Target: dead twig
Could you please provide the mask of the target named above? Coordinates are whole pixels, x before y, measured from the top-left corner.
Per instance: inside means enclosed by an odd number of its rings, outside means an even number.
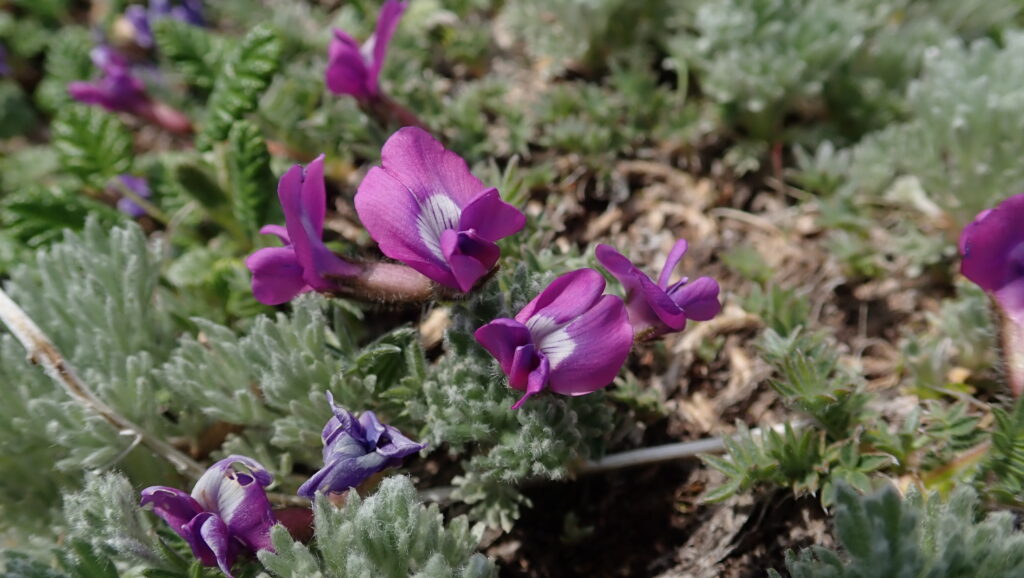
[[[70,397],[84,407],[100,416],[118,431],[133,436],[157,455],[170,462],[177,471],[194,479],[198,479],[206,471],[198,462],[121,415],[97,396],[77,375],[54,344],[36,324],[4,291],[0,288],[0,319],[25,349],[29,362],[41,366],[46,374],[66,391]]]

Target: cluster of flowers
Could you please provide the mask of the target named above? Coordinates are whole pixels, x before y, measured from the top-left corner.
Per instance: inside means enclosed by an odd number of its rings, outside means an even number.
[[[272,526],[281,521],[292,532],[302,532],[287,517],[272,509],[265,489],[272,483],[272,476],[261,463],[244,456],[232,455],[213,464],[197,482],[190,494],[172,487],[154,486],[142,491],[141,505],[149,507],[189,544],[195,556],[205,565],[219,567],[227,576],[232,577],[231,568],[239,554],[272,549],[270,534]],[[375,473],[401,464],[402,459],[425,448],[427,444],[419,444],[404,436],[398,429],[381,423],[373,412],[366,411],[358,418],[335,404],[329,392],[326,397],[333,413],[322,432],[324,467],[299,488],[298,494],[312,499],[317,493],[342,492],[357,486]]]

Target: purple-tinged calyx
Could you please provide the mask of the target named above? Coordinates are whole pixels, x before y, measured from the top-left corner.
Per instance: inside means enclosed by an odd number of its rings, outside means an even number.
[[[363,412],[358,418],[333,402],[333,395],[329,391],[326,395],[333,414],[324,427],[322,433],[324,466],[299,488],[298,495],[313,498],[318,491],[322,493],[343,492],[358,485],[377,472],[401,465],[404,458],[422,450],[427,445],[415,442],[404,435],[396,428],[381,423],[372,411]]]
[[[204,566],[218,567],[230,578],[232,565],[239,553],[273,549],[270,539],[270,530],[275,521],[265,490],[273,478],[261,464],[248,457],[233,455],[214,463],[197,482],[191,494],[166,486],[154,486],[144,489],[141,494],[141,506],[148,506],[190,545],[194,554]]]
[[[90,54],[93,64],[102,73],[97,81],[76,81],[68,84],[68,94],[74,99],[82,103],[101,107],[112,112],[124,112],[144,119],[172,132],[184,134],[192,131],[191,122],[184,114],[165,104],[151,99],[143,82],[132,73],[131,65],[125,56],[109,46],[101,45],[94,48]]]
[[[374,34],[361,45],[345,32],[336,28],[329,49],[329,60],[326,72],[326,85],[335,94],[348,94],[362,101],[372,100],[380,97],[379,78],[391,39],[407,6],[407,1],[387,0],[381,9]]]
[[[565,395],[581,395],[593,392],[610,384],[618,373],[628,356],[633,340],[633,333],[623,301],[616,296],[604,295],[605,282],[601,274],[592,269],[579,269],[558,277],[512,319],[506,318],[496,319],[475,331],[475,339],[496,358],[509,381],[509,387],[526,393],[512,407],[517,410],[526,399],[546,389]]]
[[[321,155],[304,169],[299,165],[294,166],[279,180],[278,195],[284,213],[286,225],[266,225],[259,232],[278,237],[284,246],[259,249],[246,259],[246,264],[252,273],[253,294],[259,302],[268,305],[282,304],[305,292],[314,291],[332,294],[340,294],[372,301],[392,302],[425,300],[433,294],[429,279],[409,267],[387,263],[353,263],[343,260],[328,249],[322,239],[326,209],[326,192],[323,174],[325,156]]]
[[[124,174],[116,177],[122,186],[144,200],[147,200],[153,195],[146,179],[128,174]],[[117,202],[117,209],[121,212],[134,218],[138,218],[147,214],[145,209],[129,196],[123,194],[123,189],[115,186],[115,190],[123,195]]]
[[[995,208],[981,212],[962,232],[959,244],[962,256],[961,269],[962,274],[990,294],[997,304],[1002,316],[1003,351],[1013,393],[1018,396],[1024,393],[1024,194],[1017,194],[1007,199]]]
[[[701,277],[691,282],[686,278],[670,284],[672,272],[687,250],[686,240],[679,240],[671,251],[656,283],[618,251],[607,245],[599,245],[596,250],[596,256],[605,269],[618,279],[626,291],[626,306],[638,340],[650,340],[671,332],[683,331],[688,319],[700,321],[709,320],[720,312],[721,306],[718,297],[720,289],[718,283],[710,277]]]
[[[405,127],[393,134],[383,146],[381,167],[372,167],[359,186],[355,199],[355,207],[361,221],[386,256],[402,262],[440,284],[466,293],[495,266],[501,253],[496,242],[521,230],[525,224],[525,214],[501,199],[497,189],[487,187],[471,173],[463,159],[419,128]]]

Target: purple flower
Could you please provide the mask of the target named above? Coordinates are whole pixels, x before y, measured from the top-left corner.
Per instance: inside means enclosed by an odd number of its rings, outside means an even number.
[[[465,292],[492,269],[501,254],[496,241],[518,232],[525,225],[525,216],[516,208],[502,201],[496,188],[488,188],[469,171],[464,160],[421,129],[407,126],[393,134],[383,146],[381,167],[372,167],[359,186],[354,202],[359,217],[384,254],[402,262],[438,283]]]
[[[0,77],[5,77],[11,75],[11,70],[7,60],[7,52],[5,46],[2,44],[0,44]]]
[[[511,407],[516,410],[527,398],[547,388],[563,395],[583,395],[605,387],[614,379],[628,356],[633,339],[633,332],[622,300],[616,296],[602,295],[606,284],[602,275],[593,269],[581,269],[564,274],[556,279],[512,319],[502,318],[493,321],[475,331],[476,340],[497,359],[508,378],[509,386],[526,394]]]
[[[361,268],[339,258],[324,245],[322,237],[326,208],[326,194],[323,173],[324,156],[322,155],[309,164],[305,172],[299,164],[294,166],[279,180],[278,195],[284,213],[286,226],[268,225],[261,229],[261,233],[275,235],[284,243],[284,247],[266,248],[258,250],[247,258],[246,263],[253,275],[252,285],[256,300],[268,305],[276,305],[289,301],[302,292],[311,291],[333,292],[339,288],[339,278],[357,276]]]
[[[672,249],[656,283],[647,275],[641,271],[627,258],[610,246],[600,244],[596,250],[596,256],[603,266],[620,281],[626,291],[626,303],[631,321],[639,339],[652,339],[668,333],[683,330],[688,319],[703,321],[711,319],[722,309],[718,300],[719,284],[711,277],[701,277],[691,282],[685,277],[676,283],[668,285],[672,272],[687,250],[687,241],[679,240]]]
[[[272,550],[269,532],[275,521],[264,487],[271,483],[272,477],[261,464],[250,458],[233,455],[212,465],[198,481],[190,495],[178,489],[161,486],[152,486],[142,491],[141,506],[152,505],[154,513],[168,523],[172,529],[188,542],[195,556],[206,566],[218,566],[227,576],[232,577],[231,567],[238,554],[243,551],[255,552],[264,549]],[[235,464],[241,464],[248,471],[238,471]]]
[[[183,0],[179,3],[174,3],[169,0],[150,0],[148,9],[138,4],[127,7],[125,11],[125,18],[133,27],[135,43],[144,48],[151,48],[155,45],[151,21],[163,18],[169,18],[199,26],[203,26],[205,22],[203,15],[201,0]]]
[[[146,179],[127,174],[124,174],[117,177],[123,187],[127,188],[143,199],[148,199],[153,195]],[[128,196],[122,196],[117,203],[117,210],[134,218],[138,218],[146,215],[146,210]],[[120,194],[123,192],[115,186],[115,190]]]
[[[372,411],[367,411],[357,418],[345,409],[334,404],[333,396],[329,391],[326,398],[334,413],[322,430],[324,466],[298,489],[298,495],[313,498],[316,492],[342,492],[358,485],[377,472],[400,465],[405,457],[418,452],[427,446],[408,439],[396,428],[381,423]]]
[[[379,15],[375,33],[360,46],[351,36],[339,29],[334,29],[334,37],[329,48],[329,61],[326,73],[326,85],[335,94],[348,94],[360,100],[370,100],[379,96],[379,76],[386,56],[388,45],[406,7],[408,2],[393,0],[387,0],[383,6]]]
[[[981,212],[962,232],[959,245],[962,256],[961,273],[993,296],[1003,314],[1003,350],[1012,390],[1017,395],[1024,393],[1024,194],[1018,194],[1007,199],[995,208]]]
[[[68,84],[68,92],[72,98],[86,104],[97,105],[113,112],[126,112],[139,115],[146,115],[148,110],[152,108],[152,103],[141,80],[132,75],[130,64],[124,56],[109,46],[101,45],[93,49],[90,54],[94,65],[101,71],[101,78],[95,82],[76,81]]]

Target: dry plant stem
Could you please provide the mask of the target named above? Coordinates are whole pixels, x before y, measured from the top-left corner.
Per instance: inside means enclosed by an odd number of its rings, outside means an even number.
[[[142,444],[174,466],[177,471],[196,480],[206,471],[201,465],[185,454],[133,423],[97,397],[87,385],[81,380],[56,347],[34,322],[4,291],[0,288],[0,319],[26,350],[30,362],[41,366],[49,377],[58,384],[77,402],[100,416],[120,432],[126,432],[138,438]]]

